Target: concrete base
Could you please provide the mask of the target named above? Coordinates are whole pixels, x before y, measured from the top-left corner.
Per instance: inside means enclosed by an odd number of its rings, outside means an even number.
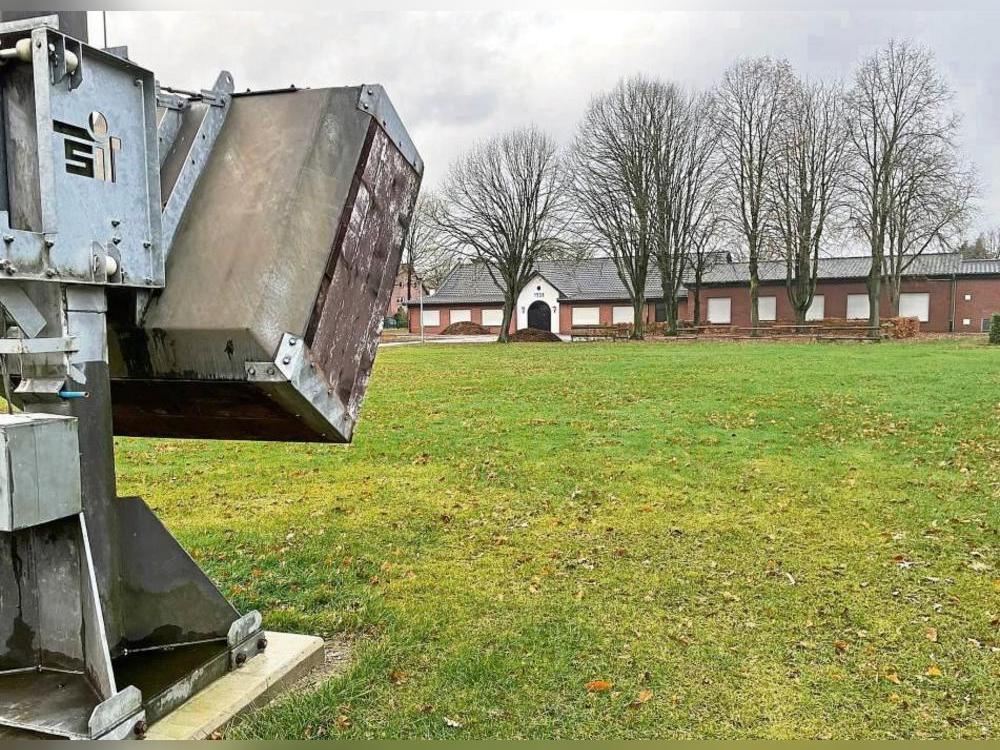
[[[266,650],[250,660],[241,668],[225,675],[150,727],[146,736],[147,740],[198,740],[207,738],[230,723],[237,716],[247,710],[265,704],[310,671],[324,662],[323,640],[319,637],[273,632],[266,632],[268,643]]]

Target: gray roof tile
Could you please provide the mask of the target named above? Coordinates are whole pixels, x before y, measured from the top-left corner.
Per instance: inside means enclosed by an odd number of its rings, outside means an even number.
[[[578,261],[541,261],[536,270],[561,293],[561,299],[571,301],[628,299],[628,295],[611,258],[592,258]],[[465,304],[502,303],[503,295],[482,263],[459,265],[442,283],[436,294],[424,298],[424,304]],[[962,261],[957,253],[925,253],[917,258],[903,275],[910,276],[932,276],[956,274],[986,275],[1000,274],[1000,260],[982,260]],[[861,279],[868,275],[871,260],[868,256],[820,258],[818,279]],[[703,281],[706,285],[744,283],[749,281],[748,263],[722,262],[706,270]],[[761,281],[783,281],[785,277],[785,264],[779,261],[765,261],[760,264]],[[652,301],[662,299],[659,271],[654,262],[650,267],[646,287],[646,298]],[[688,292],[682,286],[680,293],[683,297]]]
[[[974,260],[964,260],[961,264],[958,274],[985,275],[1000,275],[1000,259],[976,259]]]
[[[611,258],[593,258],[576,261],[540,261],[535,270],[560,291],[560,298],[567,300],[612,300],[627,299],[628,295]],[[435,294],[424,298],[424,304],[466,304],[502,302],[502,293],[483,264],[471,263],[458,266],[443,282]],[[654,301],[662,297],[659,272],[654,263],[649,270],[645,291],[647,299]],[[682,288],[680,294],[685,295],[687,291]]]
[[[871,267],[871,256],[866,256],[820,258],[817,279],[858,279],[866,277]],[[960,272],[960,259],[957,253],[926,253],[917,257],[905,272],[903,276],[947,275]],[[709,284],[744,283],[749,281],[749,267],[747,263],[719,264],[705,273],[702,283]],[[763,281],[783,281],[786,277],[786,268],[783,261],[764,261],[759,264],[759,278]]]

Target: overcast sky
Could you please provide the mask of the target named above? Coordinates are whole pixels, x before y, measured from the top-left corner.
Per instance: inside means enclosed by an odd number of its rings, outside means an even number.
[[[978,167],[984,191],[977,226],[1000,225],[1000,12],[562,12],[364,12],[241,13],[113,12],[107,15],[109,44],[129,46],[131,59],[153,70],[161,82],[184,88],[208,87],[221,68],[233,72],[238,90],[295,86],[320,87],[372,82],[383,83],[426,162],[426,186],[438,184],[451,160],[475,141],[506,128],[535,122],[565,144],[592,94],[613,85],[621,76],[641,72],[672,79],[688,87],[710,87],[735,57],[757,55],[785,56],[803,75],[848,78],[856,61],[894,36],[915,39],[931,47],[956,93],[956,106],[964,117],[962,136],[965,151]],[[90,13],[91,44],[102,44],[101,14]]]

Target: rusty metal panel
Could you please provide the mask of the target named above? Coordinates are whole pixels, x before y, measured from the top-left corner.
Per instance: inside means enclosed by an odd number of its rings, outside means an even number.
[[[370,127],[365,150],[352,184],[353,199],[350,214],[344,217],[319,294],[306,338],[326,376],[328,382],[346,405],[348,414],[356,419],[372,367],[378,342],[381,312],[386,309],[400,261],[405,224],[399,218],[411,216],[419,187],[419,177],[382,129],[373,121]]]
[[[168,285],[151,299],[140,325],[110,302],[110,349],[115,432],[122,435],[345,442],[351,438],[378,344],[379,326],[399,264],[404,233],[414,207],[423,167],[380,86],[270,92],[232,98],[230,110],[175,236],[167,261]]]

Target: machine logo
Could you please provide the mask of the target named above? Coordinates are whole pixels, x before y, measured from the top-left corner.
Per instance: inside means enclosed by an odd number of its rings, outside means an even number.
[[[103,114],[95,111],[90,114],[87,128],[58,121],[54,122],[54,130],[64,136],[64,149],[66,164],[66,172],[112,183],[116,182],[116,153],[121,150],[121,139],[108,134],[108,122]]]

